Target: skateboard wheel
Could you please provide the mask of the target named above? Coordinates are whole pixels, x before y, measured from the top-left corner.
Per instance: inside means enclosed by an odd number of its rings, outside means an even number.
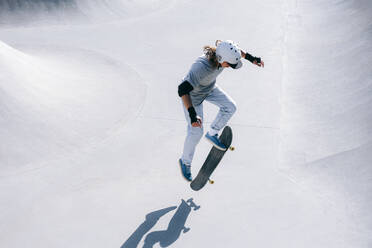
[[[231,146],[228,148],[232,151],[236,150],[235,149],[235,147]]]
[[[214,181],[210,179],[209,178],[209,183],[212,184],[214,184]]]

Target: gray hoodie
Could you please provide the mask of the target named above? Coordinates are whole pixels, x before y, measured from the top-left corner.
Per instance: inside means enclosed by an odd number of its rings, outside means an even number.
[[[192,85],[193,89],[190,93],[191,100],[193,105],[196,106],[202,103],[203,101],[213,89],[215,87],[216,81],[217,76],[223,71],[223,68],[214,66],[206,57],[207,56],[203,55],[198,57],[191,67],[187,75],[182,79],[188,81]]]

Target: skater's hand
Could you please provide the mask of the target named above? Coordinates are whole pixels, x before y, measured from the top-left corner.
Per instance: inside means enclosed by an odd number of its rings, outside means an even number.
[[[192,125],[191,123],[192,127],[200,127],[201,129],[202,125],[202,120],[198,115],[197,117],[197,121],[192,123]]]
[[[264,61],[261,60],[261,63],[259,63],[256,61],[255,61],[252,63],[260,67],[264,67]]]

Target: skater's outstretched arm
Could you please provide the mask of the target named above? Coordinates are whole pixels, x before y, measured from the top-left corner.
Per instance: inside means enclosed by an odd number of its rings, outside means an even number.
[[[245,51],[241,50],[241,56],[249,61],[254,64],[260,67],[264,67],[264,61],[259,57],[255,57],[248,53],[249,52],[243,52]]]

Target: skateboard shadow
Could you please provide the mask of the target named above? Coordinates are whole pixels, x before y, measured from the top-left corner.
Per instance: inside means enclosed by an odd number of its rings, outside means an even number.
[[[190,228],[186,228],[185,225],[187,219],[193,207],[195,212],[197,210],[201,207],[195,204],[192,199],[185,201],[183,200],[172,218],[168,226],[167,230],[161,231],[155,231],[148,234],[145,239],[143,248],[153,247],[156,243],[160,243],[160,247],[167,247],[176,241],[179,237],[182,231],[185,233],[190,230]],[[146,219],[136,230],[120,248],[136,248],[140,242],[147,232],[151,230],[156,224],[159,219],[166,214],[171,211],[178,207],[174,206],[152,212],[146,215]]]

